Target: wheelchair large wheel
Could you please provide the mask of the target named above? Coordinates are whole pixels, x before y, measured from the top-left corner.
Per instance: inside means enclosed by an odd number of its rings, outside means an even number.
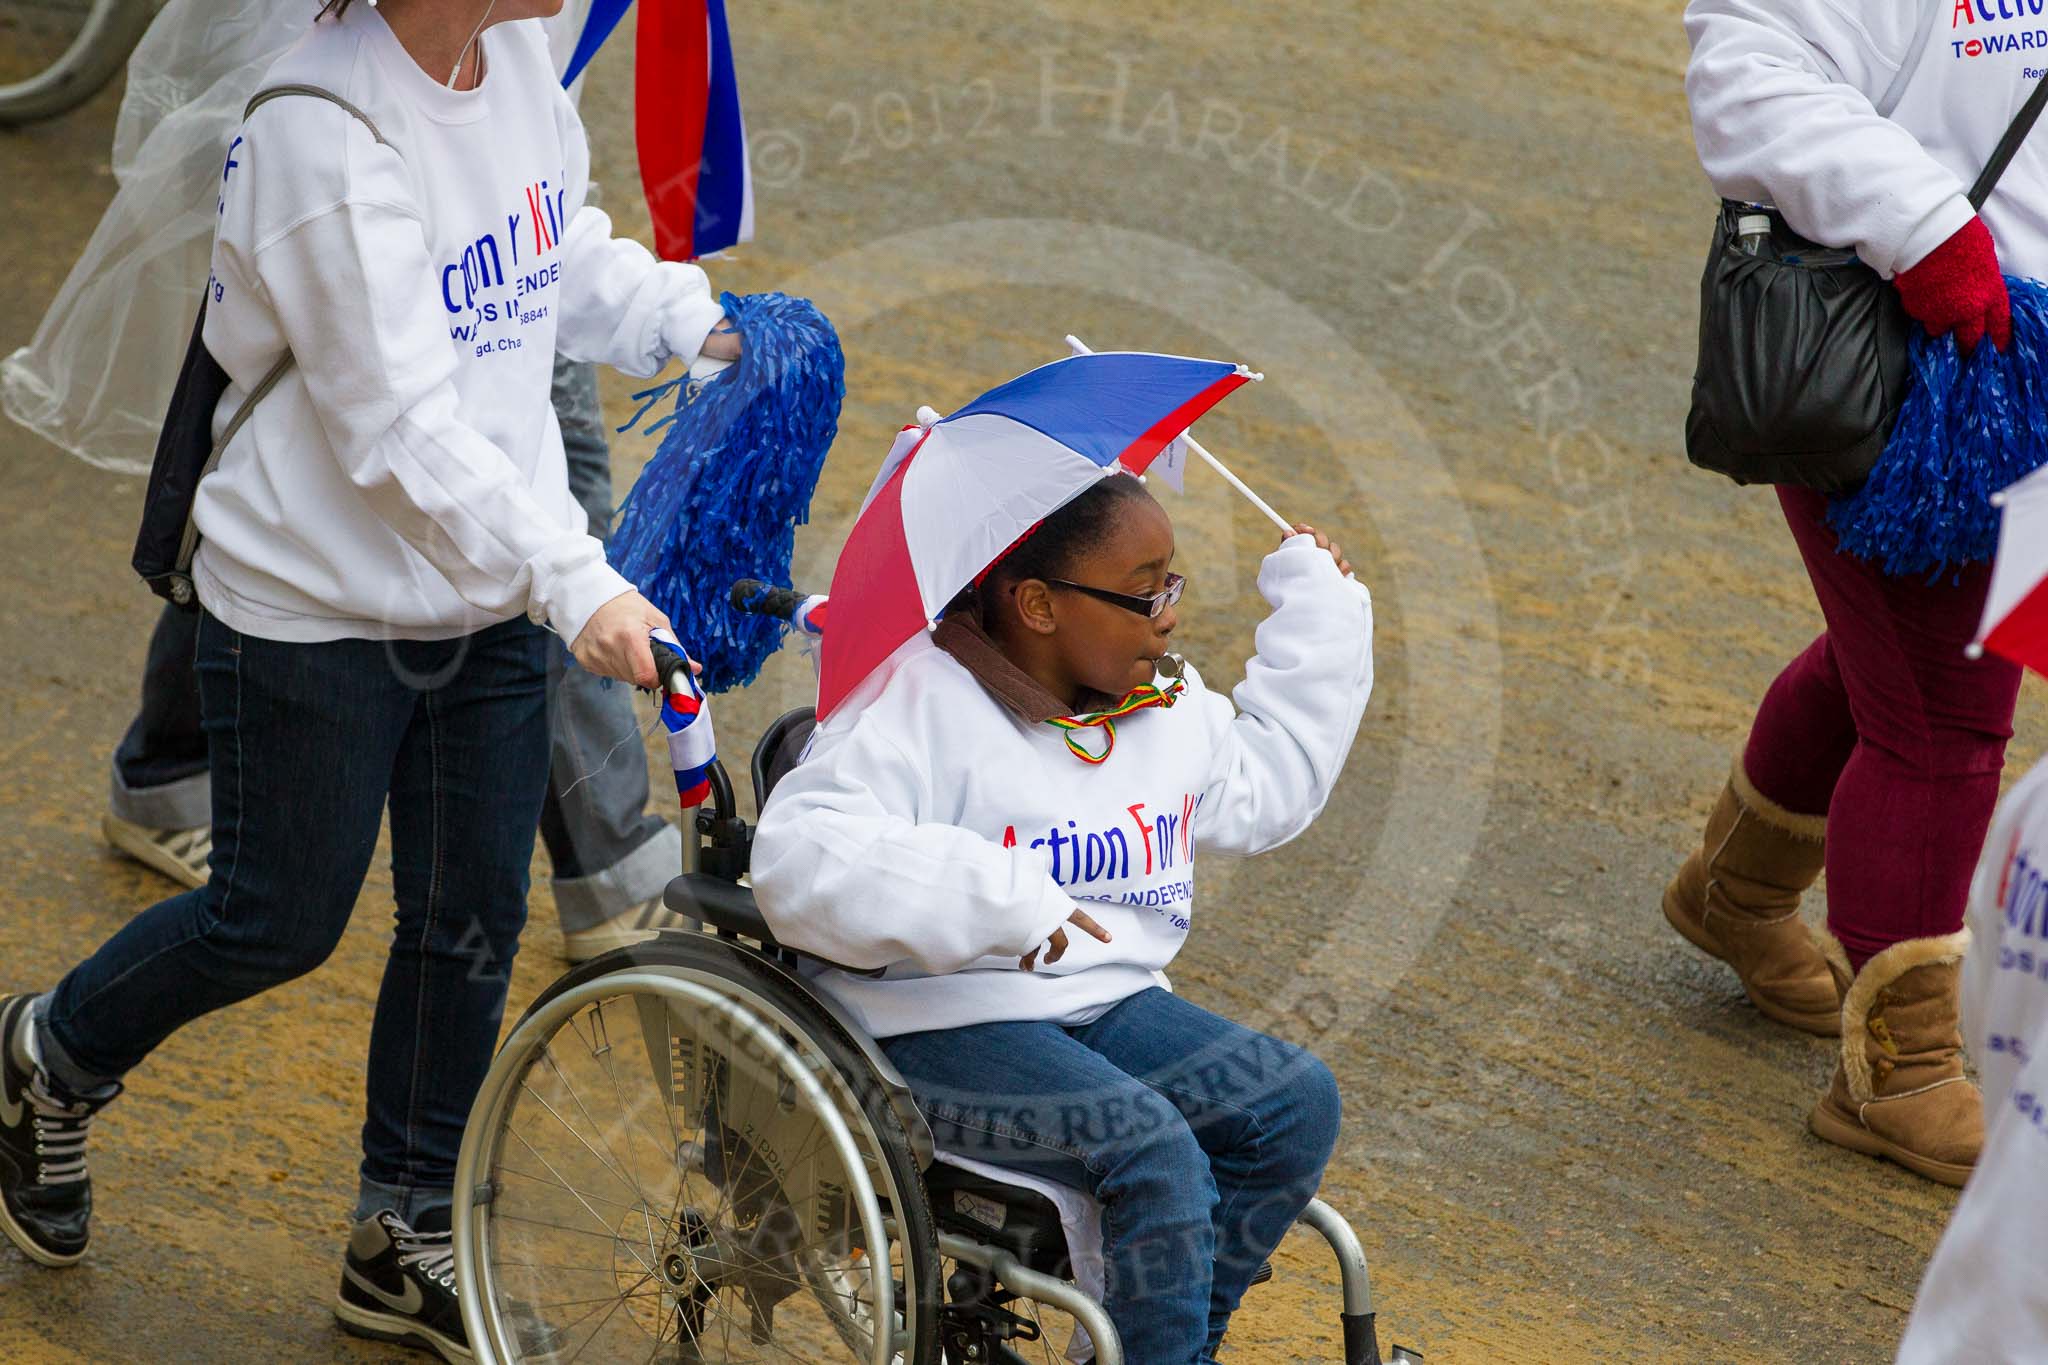
[[[672,935],[597,958],[553,984],[514,1029],[488,1075],[471,1115],[456,1179],[457,1279],[466,1327],[478,1361],[670,1361],[691,1365],[792,1361],[829,1365],[937,1365],[939,1254],[924,1191],[908,1141],[868,1064],[812,999],[750,951],[700,935]]]

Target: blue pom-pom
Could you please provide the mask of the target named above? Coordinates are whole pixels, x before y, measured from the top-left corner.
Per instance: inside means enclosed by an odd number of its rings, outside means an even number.
[[[844,357],[834,328],[813,303],[774,292],[742,297],[727,293],[722,305],[744,338],[741,359],[707,381],[679,379],[635,395],[644,404],[622,430],[630,429],[670,392],[676,392],[675,409],[646,428],[667,431],[623,503],[607,550],[610,562],[671,620],[678,636],[704,668],[703,686],[717,692],[749,683],[780,644],[788,624],[773,618],[735,611],[728,602],[731,585],[741,577],[788,584],[796,526],[807,521],[810,500],[834,436],[844,394]]]
[[[2048,458],[2048,284],[2007,276],[2012,312],[2012,345],[2002,353],[1986,340],[1966,359],[1952,336],[1932,338],[1916,327],[1910,343],[1911,383],[1891,438],[1862,488],[1834,501],[1828,515],[1843,550],[1878,563],[1887,573],[1938,576],[1945,570],[1991,559],[1996,549],[1999,519],[1991,494],[2021,479]]]

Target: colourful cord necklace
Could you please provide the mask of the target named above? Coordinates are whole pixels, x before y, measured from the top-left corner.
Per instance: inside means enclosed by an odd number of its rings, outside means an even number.
[[[1185,689],[1184,679],[1174,676],[1164,689],[1151,684],[1139,685],[1112,708],[1074,716],[1050,718],[1047,723],[1063,731],[1066,745],[1074,755],[1090,765],[1099,765],[1107,759],[1113,750],[1116,736],[1115,721],[1138,711],[1153,707],[1170,708]],[[1079,742],[1078,733],[1088,729],[1099,729],[1105,739],[1101,753],[1091,753]]]

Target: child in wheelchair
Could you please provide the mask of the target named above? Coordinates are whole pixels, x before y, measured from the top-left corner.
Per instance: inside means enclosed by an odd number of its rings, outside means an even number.
[[[1233,704],[1168,651],[1181,590],[1170,518],[1136,478],[1113,473],[1052,514],[981,575],[862,705],[844,707],[817,730],[805,760],[778,783],[756,831],[751,876],[763,915],[781,943],[854,970],[822,969],[815,979],[879,1041],[909,1084],[941,1148],[1086,1191],[1103,1205],[1104,1305],[1133,1361],[1196,1365],[1212,1360],[1250,1279],[1315,1194],[1338,1133],[1339,1099],[1331,1072],[1310,1053],[1179,999],[1164,975],[1193,924],[1196,853],[1255,854],[1297,836],[1322,809],[1344,764],[1372,684],[1370,597],[1327,537],[1304,526],[1264,559],[1258,585],[1271,606]]]

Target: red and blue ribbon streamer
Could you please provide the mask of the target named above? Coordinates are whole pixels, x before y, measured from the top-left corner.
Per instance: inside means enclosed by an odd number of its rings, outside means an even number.
[[[655,0],[641,6],[637,22],[635,87],[637,151],[659,257],[670,260],[689,261],[753,239],[751,171],[724,0]],[[565,87],[574,83],[621,21],[633,0],[593,0],[563,78]]]
[[[654,227],[657,254],[667,260],[692,260],[752,239],[751,174],[724,0],[665,0],[640,6],[636,34],[636,136],[643,187]]]
[[[710,793],[710,770],[717,757],[715,736],[708,701],[695,678],[686,669],[678,674],[688,691],[663,693],[660,716],[667,733],[667,745],[681,805],[685,809],[702,804]],[[655,632],[655,637],[681,650],[674,636],[665,630]]]
[[[633,0],[593,0],[563,78],[564,88],[573,84],[609,37],[631,4]]]

